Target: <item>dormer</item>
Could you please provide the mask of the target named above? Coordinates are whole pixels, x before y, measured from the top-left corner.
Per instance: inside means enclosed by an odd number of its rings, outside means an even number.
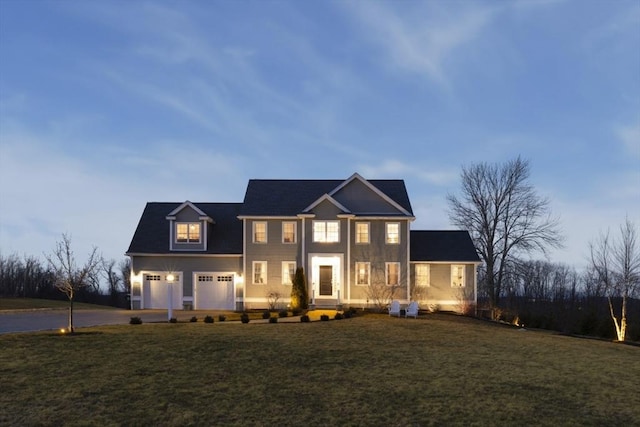
[[[167,215],[166,218],[169,223],[170,235],[169,247],[171,251],[207,251],[208,226],[216,223],[210,217],[193,203],[187,200]]]

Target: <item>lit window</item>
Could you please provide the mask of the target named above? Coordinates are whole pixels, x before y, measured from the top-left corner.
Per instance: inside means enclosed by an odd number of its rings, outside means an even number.
[[[400,244],[400,223],[386,223],[386,244]]]
[[[267,261],[253,261],[253,284],[263,284],[267,283]]]
[[[267,243],[267,222],[253,222],[253,243]]]
[[[460,288],[465,286],[465,269],[464,265],[451,265],[451,286],[456,288]]]
[[[356,285],[370,285],[370,262],[356,262],[355,266],[356,270]]]
[[[292,285],[293,280],[295,275],[296,267],[296,262],[284,261],[282,264],[282,285]]]
[[[394,286],[399,285],[400,269],[400,263],[395,262],[386,263],[386,284],[390,286]]]
[[[181,243],[200,243],[200,223],[176,223],[176,242]]]
[[[339,221],[313,221],[313,242],[327,242],[332,243],[339,242]]]
[[[365,222],[356,222],[356,243],[359,244],[367,244],[370,242],[369,231],[369,223]]]
[[[429,264],[415,264],[415,286],[430,286],[430,268]]]
[[[296,222],[282,222],[282,243],[296,243]]]

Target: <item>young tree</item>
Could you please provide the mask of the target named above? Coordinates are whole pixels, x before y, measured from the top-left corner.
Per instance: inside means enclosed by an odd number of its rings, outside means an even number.
[[[86,262],[80,267],[78,265],[71,247],[71,238],[66,234],[62,234],[62,241],[56,242],[56,246],[52,254],[45,256],[51,269],[53,270],[55,279],[55,287],[66,295],[70,302],[69,309],[69,321],[68,332],[74,333],[73,316],[73,304],[75,293],[89,285],[89,280],[99,267],[101,259],[97,252],[97,248],[95,246],[90,253]]]
[[[104,260],[100,263],[100,267],[102,274],[107,281],[108,289],[110,300],[112,305],[117,305],[118,293],[121,289],[122,281],[122,277],[118,275],[115,269],[116,260],[111,259],[109,260]]]
[[[449,207],[449,218],[454,225],[469,231],[486,269],[486,277],[484,285],[492,306],[497,307],[503,288],[503,282],[508,264],[518,253],[526,253],[539,250],[546,254],[547,247],[560,247],[563,241],[558,228],[558,220],[551,218],[548,200],[539,196],[529,182],[529,163],[519,157],[502,165],[483,163],[475,164],[461,169],[462,193],[459,197],[452,195],[447,196]]]
[[[608,233],[600,236],[598,240],[590,243],[590,265],[597,280],[606,291],[611,317],[613,321],[618,341],[625,341],[627,325],[627,305],[628,299],[633,297],[640,288],[640,247],[638,243],[638,231],[632,222],[627,218],[625,222],[620,228],[619,238],[611,241]],[[621,298],[620,317],[615,314],[612,298]]]
[[[303,267],[298,267],[296,271],[292,281],[291,300],[291,305],[292,309],[308,309],[308,292],[306,278]]]

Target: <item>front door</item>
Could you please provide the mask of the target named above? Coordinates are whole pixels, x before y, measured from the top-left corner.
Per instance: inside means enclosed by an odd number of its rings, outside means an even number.
[[[333,292],[332,286],[333,270],[332,272],[333,266],[319,266],[319,296],[331,296]]]

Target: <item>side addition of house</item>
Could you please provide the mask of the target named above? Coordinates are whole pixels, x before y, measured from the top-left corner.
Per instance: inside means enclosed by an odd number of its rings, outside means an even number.
[[[207,310],[236,310],[266,308],[276,300],[282,307],[289,303],[292,277],[297,268],[302,267],[306,275],[311,303],[319,307],[351,306],[360,307],[375,305],[397,299],[406,303],[412,300],[444,310],[460,311],[475,304],[477,296],[476,270],[480,261],[468,233],[464,231],[413,231],[410,225],[415,219],[403,180],[367,180],[356,173],[346,180],[249,180],[243,203],[147,203],[127,253],[132,263],[131,305],[133,309],[172,308]]]

